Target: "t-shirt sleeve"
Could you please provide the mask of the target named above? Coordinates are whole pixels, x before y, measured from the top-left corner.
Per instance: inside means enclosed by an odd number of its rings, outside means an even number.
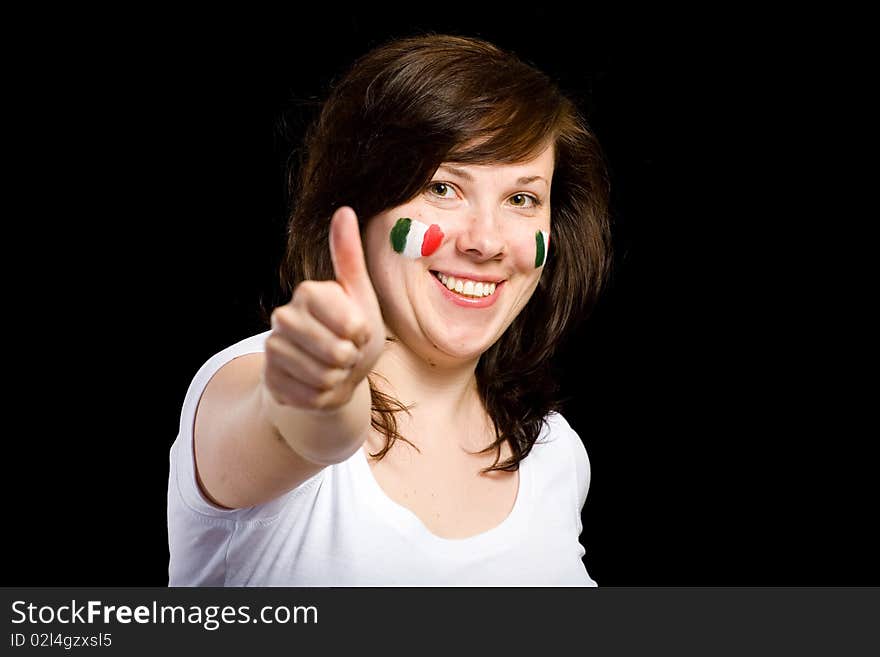
[[[193,442],[196,411],[202,395],[212,377],[227,363],[236,358],[247,354],[261,352],[268,332],[242,341],[220,352],[208,360],[195,375],[187,391],[182,408],[178,433],[170,452],[169,507],[179,503],[191,512],[217,520],[228,520],[233,521],[263,518],[277,514],[285,496],[259,506],[240,509],[227,509],[219,507],[206,498],[197,481]]]
[[[583,441],[577,433],[560,413],[554,413],[551,417],[558,425],[558,429],[565,434],[566,441],[569,445],[571,457],[574,469],[575,488],[578,517],[585,504],[590,486],[591,476],[591,469],[588,454]]]
[[[574,453],[574,459],[576,468],[579,509],[582,509],[585,504],[588,495],[591,479],[591,471],[589,457],[584,443],[577,432],[571,428],[571,440]]]

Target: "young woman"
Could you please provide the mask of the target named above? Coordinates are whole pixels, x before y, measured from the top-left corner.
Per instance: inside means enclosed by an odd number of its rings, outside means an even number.
[[[308,136],[297,181],[281,278],[291,302],[273,310],[270,330],[237,343],[212,357],[197,373],[184,401],[179,434],[172,448],[168,500],[171,585],[381,586],[386,585],[595,585],[583,565],[580,515],[589,487],[589,464],[584,444],[561,415],[547,365],[562,335],[596,300],[610,258],[606,175],[599,146],[572,104],[544,74],[483,40],[434,35],[394,41],[362,57],[335,87]]]

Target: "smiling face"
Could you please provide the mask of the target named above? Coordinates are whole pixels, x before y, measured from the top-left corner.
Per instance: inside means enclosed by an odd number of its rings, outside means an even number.
[[[550,217],[550,184],[553,176],[554,152],[551,145],[533,160],[516,164],[488,165],[442,164],[427,187],[414,199],[369,219],[363,240],[368,268],[389,331],[412,350],[431,362],[452,362],[477,358],[502,335],[533,295],[547,257],[539,251],[549,247]],[[407,235],[400,236],[404,226],[420,238],[435,224],[442,231],[442,242],[420,250],[421,241],[403,248]]]

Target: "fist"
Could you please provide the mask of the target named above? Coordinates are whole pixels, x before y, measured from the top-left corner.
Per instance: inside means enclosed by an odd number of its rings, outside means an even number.
[[[380,307],[367,270],[356,215],[351,208],[341,207],[332,216],[330,231],[330,248],[335,280],[327,281],[302,281],[295,289],[290,302],[275,309],[271,316],[272,330],[265,343],[265,359],[262,383],[277,403],[307,411],[332,412],[342,407],[351,399],[353,392],[370,371],[384,348],[385,332]]]

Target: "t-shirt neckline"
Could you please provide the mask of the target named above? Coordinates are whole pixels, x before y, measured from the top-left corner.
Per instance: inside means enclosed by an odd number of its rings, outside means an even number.
[[[519,466],[517,494],[512,508],[506,517],[497,525],[478,534],[463,538],[444,538],[433,533],[414,512],[389,497],[375,478],[369,464],[366,444],[359,449],[354,461],[356,475],[362,480],[363,488],[367,491],[370,504],[382,518],[390,523],[411,540],[428,549],[438,550],[447,553],[459,551],[473,555],[474,550],[490,549],[498,545],[510,546],[509,539],[518,532],[531,504],[533,488],[532,472],[528,458],[521,460]]]

